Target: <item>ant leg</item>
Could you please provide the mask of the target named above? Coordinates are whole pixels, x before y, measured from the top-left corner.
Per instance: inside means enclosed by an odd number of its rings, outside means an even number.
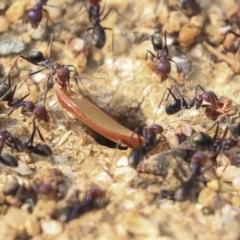
[[[198,88],[199,88],[204,92],[206,91],[202,88],[204,87],[202,87],[198,84],[195,88],[195,95],[199,94],[198,93]]]
[[[111,49],[112,47],[112,52],[113,66],[113,72],[114,70],[114,41],[113,30],[114,29],[105,27],[102,29],[107,30],[111,30],[112,32],[112,44]]]
[[[53,88],[54,82],[52,79],[52,73],[50,73],[46,82],[46,92],[44,98],[44,107],[46,103],[47,94],[50,89]]]
[[[119,12],[115,7],[111,7],[108,11],[100,21],[101,22],[106,19],[110,12],[113,10],[120,16],[122,17],[122,16]],[[105,7],[105,3],[101,12],[100,15],[101,16]]]
[[[93,29],[94,28],[90,27],[86,29],[83,40],[82,49],[82,53],[84,50],[84,45],[86,38],[86,36],[88,32],[89,31]]]
[[[165,45],[164,46],[166,53],[167,57],[169,54],[169,53],[166,41],[167,31],[164,32]]]

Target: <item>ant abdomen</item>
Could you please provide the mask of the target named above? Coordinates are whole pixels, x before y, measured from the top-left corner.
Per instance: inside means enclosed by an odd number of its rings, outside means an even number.
[[[103,48],[104,44],[105,46],[106,40],[106,34],[104,28],[100,25],[96,25],[93,30],[92,37],[92,43],[95,47],[99,49]]]
[[[181,101],[182,103],[181,99],[177,99],[173,101],[172,101],[169,103],[168,104],[165,109],[165,110],[168,115],[172,115],[177,113],[181,111]]]
[[[34,50],[30,50],[27,56],[27,59],[34,64],[40,63],[41,62],[45,59],[41,51],[36,50],[32,49]]]

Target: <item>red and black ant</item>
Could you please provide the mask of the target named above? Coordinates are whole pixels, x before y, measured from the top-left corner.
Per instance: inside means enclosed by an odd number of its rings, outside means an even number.
[[[14,96],[16,89],[17,85],[13,86],[12,85],[10,75],[8,75],[1,81],[0,88],[0,100],[2,101],[6,101],[9,107],[13,108],[8,114],[9,117],[16,108],[22,108],[22,113],[26,113],[29,112],[33,113],[35,119],[42,120],[46,122],[49,122],[49,118],[48,113],[46,109],[43,105],[35,105],[33,102],[29,101],[22,101],[30,95],[28,94],[21,98],[14,98]],[[7,83],[5,83],[5,82],[7,78]]]
[[[64,222],[68,222],[74,219],[80,215],[90,211],[104,207],[108,202],[106,198],[106,192],[100,188],[95,186],[91,186],[87,187],[84,187],[87,189],[74,189],[72,196],[70,196],[68,200],[64,200],[65,202],[64,206],[63,207],[59,207],[54,217],[58,219],[59,221]]]
[[[36,154],[42,156],[51,157],[52,155],[52,151],[50,147],[46,144],[38,143],[37,145],[33,145],[33,142],[36,132],[37,131],[40,138],[44,143],[44,139],[40,131],[36,125],[35,126],[35,121],[33,121],[33,130],[29,138],[26,142],[22,141],[18,138],[11,134],[9,131],[5,130],[0,130],[0,154],[5,144],[11,148],[12,150],[16,150],[18,152],[27,152]]]
[[[151,41],[154,49],[156,53],[156,55],[149,50],[146,53],[146,62],[148,58],[148,54],[151,54],[152,57],[155,58],[155,63],[148,63],[149,68],[151,69],[159,75],[160,75],[162,81],[166,80],[171,71],[171,65],[170,61],[174,62],[177,65],[172,59],[168,57],[169,53],[168,48],[166,42],[166,37],[167,33],[165,30],[164,34],[165,42],[164,47],[163,49],[162,41],[155,42],[153,36],[151,36]]]
[[[207,164],[208,157],[203,153],[201,152],[197,152],[193,155],[192,159],[191,170],[191,174],[189,180],[186,181],[181,184],[181,185],[176,191],[174,195],[174,199],[178,201],[185,201],[189,199],[194,199],[193,196],[196,196],[199,192],[201,189],[200,185],[198,183],[203,180],[204,180],[204,177],[202,177],[202,168],[206,166]]]
[[[168,92],[168,94],[166,100],[167,101],[170,95],[172,96],[174,100],[168,103],[166,107],[165,108],[166,113],[169,115],[175,114],[179,112],[184,109],[190,109],[195,106],[196,106],[196,110],[203,106],[205,114],[208,118],[212,120],[216,120],[220,115],[226,113],[231,110],[232,106],[232,100],[231,100],[227,98],[223,97],[219,99],[213,91],[209,90],[205,90],[199,85],[196,86],[195,91],[195,95],[194,97],[186,100],[175,85],[172,85],[171,88],[166,89],[160,102],[157,109],[160,107],[164,99],[166,93]],[[177,98],[172,91],[173,87],[180,97],[181,98]],[[200,89],[204,92],[202,94],[198,94],[198,89]],[[203,104],[203,100],[204,101],[210,104]],[[155,117],[156,119],[156,115],[155,113]]]
[[[33,49],[29,51],[26,57],[21,55],[19,55],[15,62],[13,66],[17,63],[19,57],[25,60],[34,65],[43,67],[39,70],[29,74],[28,77],[34,75],[47,69],[51,69],[51,72],[48,77],[47,82],[47,88],[44,101],[44,106],[46,100],[47,92],[52,88],[54,84],[53,78],[56,74],[57,78],[54,80],[64,89],[69,85],[70,75],[72,71],[74,73],[75,81],[79,89],[80,89],[77,81],[76,78],[80,78],[80,77],[74,65],[63,65],[49,59],[51,53],[52,47],[52,36],[51,34],[50,41],[50,50],[48,55],[45,59],[42,52],[37,50]],[[70,67],[72,68],[74,69],[70,69]]]
[[[27,11],[25,15],[25,21],[30,23],[32,27],[32,28],[37,29],[39,25],[42,20],[43,16],[43,12],[47,15],[47,19],[46,26],[47,26],[49,18],[49,15],[47,10],[42,7],[44,6],[48,6],[57,8],[61,8],[60,7],[52,5],[47,4],[48,0],[39,0],[37,4],[34,5],[34,7],[28,10]]]
[[[133,149],[128,158],[129,166],[136,168],[143,159],[148,153],[150,151],[155,148],[158,144],[160,142],[161,138],[157,139],[157,135],[160,134],[160,135],[164,132],[163,127],[157,124],[152,124],[151,126],[147,128],[147,132],[144,137],[144,143],[142,143],[142,141],[139,135],[138,135],[141,146]]]
[[[106,35],[105,30],[114,30],[111,28],[104,27],[99,23],[106,19],[109,14],[112,10],[116,11],[116,12],[119,16],[120,14],[116,8],[112,7],[108,10],[108,12],[104,15],[102,19],[100,21],[100,16],[104,13],[105,4],[101,12],[100,13],[101,6],[100,8],[99,2],[102,0],[89,0],[90,6],[88,11],[89,17],[89,21],[91,22],[92,26],[86,29],[86,32],[84,37],[84,41],[85,43],[86,33],[90,30],[92,30],[92,43],[95,47],[100,49],[103,48],[106,42]],[[112,45],[113,47],[113,43],[112,41]]]

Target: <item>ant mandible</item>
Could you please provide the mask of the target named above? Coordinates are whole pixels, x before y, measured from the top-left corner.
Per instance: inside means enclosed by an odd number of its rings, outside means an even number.
[[[149,68],[151,69],[159,75],[160,75],[162,81],[166,80],[171,71],[171,65],[170,61],[174,62],[176,65],[177,67],[177,65],[172,59],[168,57],[169,53],[168,48],[166,42],[166,37],[167,33],[165,30],[164,35],[165,42],[164,47],[164,49],[163,50],[162,41],[160,41],[156,43],[153,36],[151,36],[151,41],[154,49],[156,53],[156,55],[149,50],[146,53],[146,62],[148,58],[148,54],[151,54],[152,57],[155,58],[155,64],[149,63],[148,64]]]

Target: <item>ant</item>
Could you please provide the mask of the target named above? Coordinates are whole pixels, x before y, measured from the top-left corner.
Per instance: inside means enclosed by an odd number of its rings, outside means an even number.
[[[147,155],[149,151],[150,151],[155,148],[158,144],[160,142],[161,138],[157,139],[157,134],[162,134],[164,130],[163,130],[162,126],[161,126],[157,124],[152,124],[151,126],[147,128],[147,132],[144,137],[145,142],[143,144],[139,135],[138,134],[139,141],[141,145],[140,147],[134,148],[133,149],[128,158],[129,166],[136,168],[143,159],[143,157]]]
[[[100,8],[99,2],[102,0],[89,0],[90,6],[88,11],[89,17],[89,21],[91,22],[92,26],[87,28],[85,34],[84,38],[84,42],[85,42],[86,34],[89,30],[92,30],[92,43],[96,48],[101,49],[103,48],[106,42],[106,35],[105,30],[114,30],[111,28],[109,28],[101,26],[100,22],[101,22],[106,19],[109,14],[112,10],[115,10],[118,15],[121,15],[116,8],[112,7],[108,10],[108,12],[104,15],[102,19],[100,21],[100,16],[104,13],[105,4],[101,12],[100,11],[101,6]],[[112,43],[112,50],[113,48],[113,41]],[[112,38],[113,40],[113,35]]]
[[[166,80],[171,71],[171,65],[170,61],[174,62],[176,65],[177,67],[177,65],[173,60],[168,57],[169,53],[168,48],[166,42],[166,37],[167,33],[165,30],[164,35],[165,42],[164,47],[164,49],[163,50],[162,41],[155,42],[153,36],[151,36],[151,41],[154,49],[156,53],[156,55],[149,50],[147,50],[146,55],[146,62],[148,58],[148,54],[152,54],[150,55],[156,60],[155,64],[149,63],[148,64],[149,68],[151,69],[159,75],[160,75],[162,81]]]
[[[46,26],[47,26],[49,18],[49,14],[47,10],[42,7],[44,6],[48,6],[58,8],[60,7],[52,5],[47,4],[48,0],[39,0],[37,4],[34,5],[32,9],[27,10],[27,13],[25,13],[25,21],[30,23],[32,27],[32,28],[37,29],[39,25],[42,20],[43,16],[43,12],[47,15],[47,19]]]
[[[73,71],[74,75],[76,84],[80,91],[80,88],[76,79],[79,75],[74,65],[62,65],[57,62],[53,61],[52,62],[49,58],[52,50],[52,34],[50,37],[50,50],[48,55],[45,59],[42,52],[38,50],[33,49],[29,51],[26,57],[21,55],[19,55],[15,62],[13,66],[18,62],[19,57],[23,59],[36,66],[40,66],[43,68],[39,70],[29,74],[28,77],[36,74],[45,70],[46,69],[50,69],[52,70],[48,77],[47,82],[47,89],[45,95],[44,104],[45,106],[46,98],[47,94],[50,89],[53,88],[54,83],[53,78],[55,74],[58,77],[54,80],[63,88],[66,89],[69,84],[71,71],[72,73]],[[70,69],[71,66],[74,69]]]
[[[37,131],[40,138],[44,143],[44,139],[40,131],[36,125],[35,126],[35,121],[33,121],[33,130],[27,142],[22,141],[18,138],[11,134],[9,131],[5,130],[0,130],[0,154],[5,144],[14,150],[18,152],[27,152],[34,153],[41,156],[52,156],[52,151],[50,147],[46,144],[44,144],[40,143],[34,146],[33,142],[36,132]]]
[[[195,95],[194,97],[186,100],[175,85],[172,85],[171,88],[167,88],[164,93],[162,98],[157,108],[158,110],[161,105],[163,101],[165,95],[168,91],[168,94],[166,100],[167,101],[170,95],[172,96],[174,100],[168,103],[166,107],[165,106],[165,110],[168,115],[172,115],[177,113],[184,109],[190,109],[196,105],[196,109],[198,109],[202,106],[205,110],[205,115],[212,120],[216,120],[220,115],[227,112],[231,110],[232,106],[232,101],[229,99],[224,97],[219,99],[213,91],[209,90],[205,90],[199,85],[196,86],[195,91]],[[181,98],[177,98],[172,91],[173,87],[180,97]],[[201,89],[203,93],[202,94],[198,94],[198,89]],[[203,100],[204,101],[210,104],[211,105],[207,105],[203,104]],[[155,118],[156,120],[156,116],[157,112],[155,114]]]
[[[5,80],[5,76],[0,86],[0,100],[2,101],[6,101],[8,104],[8,106],[13,108],[8,114],[9,117],[16,108],[22,108],[22,113],[31,112],[33,113],[35,119],[42,120],[46,122],[49,122],[49,118],[48,113],[46,109],[43,105],[35,105],[33,102],[29,101],[22,101],[30,95],[28,94],[21,98],[14,98],[14,96],[16,89],[17,85],[12,86],[10,75],[7,75]],[[7,83],[3,82],[7,79]]]
[[[193,156],[192,159],[191,170],[191,174],[189,180],[186,181],[181,184],[181,185],[176,191],[174,195],[174,199],[178,201],[185,201],[192,197],[194,195],[192,194],[197,195],[197,194],[201,189],[200,185],[198,183],[200,179],[202,173],[201,169],[206,166],[208,158],[204,153],[200,152],[196,152]]]
[[[68,198],[71,198],[63,201],[67,201],[66,202],[63,207],[59,207],[54,217],[56,217],[59,221],[64,222],[68,222],[76,218],[80,215],[96,209],[96,210],[105,206],[108,202],[106,198],[106,192],[102,189],[96,186],[90,186],[92,185],[88,186],[85,186],[84,189],[75,189],[73,190],[73,194]]]
[[[236,57],[232,57],[224,54],[220,52],[216,49],[214,48],[205,41],[203,41],[203,44],[209,52],[221,60],[225,61],[230,67],[235,74],[236,72],[236,74],[240,73],[240,65],[238,60],[236,60]],[[237,49],[236,44],[235,44],[232,42],[236,40],[235,39],[230,42],[230,45],[226,40],[225,42],[227,34],[231,33],[232,34],[236,37],[240,37],[240,34],[238,34],[235,32],[231,30],[227,30],[224,37],[224,44],[223,44],[225,49],[235,53]],[[238,29],[240,29],[238,23],[236,23],[238,27]],[[238,52],[238,56],[239,58],[239,54]]]

